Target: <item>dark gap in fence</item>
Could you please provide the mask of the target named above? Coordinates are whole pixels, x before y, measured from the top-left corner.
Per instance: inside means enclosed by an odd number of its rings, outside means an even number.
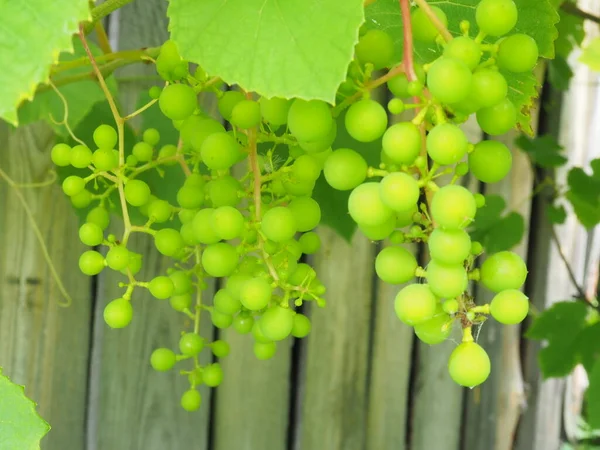
[[[218,388],[212,388],[209,403],[209,412],[206,441],[208,450],[213,450],[215,445],[216,428],[217,420],[216,416]],[[214,284],[214,292],[216,293],[220,288],[224,287],[225,283],[223,280],[215,279]],[[218,328],[213,326],[212,329],[213,330],[212,337],[213,342],[219,339],[221,334]],[[217,362],[217,358],[211,353],[211,362],[213,363]]]
[[[85,389],[86,402],[86,406],[84,410],[84,432],[83,434],[84,440],[87,444],[90,431],[90,426],[87,424],[91,421],[93,413],[91,411],[90,405],[92,401],[91,395],[93,390],[93,383],[95,380],[93,373],[95,364],[92,356],[95,354],[95,341],[94,337],[96,329],[96,313],[98,305],[98,294],[100,285],[99,276],[96,275],[90,278],[90,312],[89,321],[88,344],[88,353],[86,373],[87,373]]]

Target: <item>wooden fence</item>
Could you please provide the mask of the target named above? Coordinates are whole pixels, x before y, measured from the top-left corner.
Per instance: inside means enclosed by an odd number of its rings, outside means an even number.
[[[225,382],[215,391],[204,390],[202,410],[187,414],[178,405],[188,380],[176,373],[155,373],[147,361],[154,347],[176,344],[182,320],[164,304],[137,294],[134,304],[137,319],[125,330],[108,330],[101,317],[105,303],[117,295],[118,277],[108,272],[94,279],[79,274],[77,260],[84,248],[76,241],[78,223],[59,186],[22,190],[64,283],[75,300],[70,308],[58,307],[60,295],[44,260],[26,212],[10,187],[0,182],[0,365],[39,405],[39,411],[54,427],[41,445],[44,450],[170,450],[559,450],[561,440],[572,436],[581,377],[571,377],[565,398],[565,380],[542,381],[535,358],[540,344],[522,339],[523,327],[486,323],[477,339],[491,354],[493,370],[489,381],[470,392],[455,385],[446,373],[447,359],[458,338],[433,348],[423,344],[394,316],[393,299],[398,289],[376,281],[373,263],[378,247],[357,233],[350,245],[326,228],[320,230],[324,248],[312,261],[328,289],[326,309],[309,308],[314,330],[307,339],[280,346],[274,359],[263,363],[254,358],[251,338],[227,331],[222,333],[232,346],[232,353],[224,360]],[[486,192],[504,195],[510,208],[524,215],[529,232],[515,251],[528,259],[530,275],[526,288],[535,307],[540,310],[555,301],[567,299],[574,292],[544,216],[545,198],[531,198],[534,176],[526,157],[515,149],[514,170],[506,181],[486,188]],[[563,103],[560,95],[544,92],[539,131],[557,134],[568,149],[573,164],[582,165],[599,154],[592,130],[598,126],[595,78],[580,66]],[[0,166],[20,183],[40,181],[48,171],[52,132],[43,124],[8,132],[7,126],[0,129]],[[114,49],[124,49],[161,44],[167,37],[165,11],[167,3],[162,0],[136,1],[112,16],[108,27]],[[572,217],[557,230],[565,253],[583,284],[598,263],[598,238],[584,231]],[[131,107],[145,83],[130,78],[150,73],[148,68],[134,67],[121,71],[122,100]],[[134,249],[145,254],[144,279],[166,268],[166,263],[146,238],[133,241]],[[467,125],[471,139],[482,137],[476,125]],[[511,147],[515,134],[502,138]]]

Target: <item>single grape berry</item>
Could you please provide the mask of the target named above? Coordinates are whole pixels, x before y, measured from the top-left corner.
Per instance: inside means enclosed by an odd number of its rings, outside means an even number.
[[[183,355],[194,356],[201,352],[204,346],[204,341],[202,337],[195,333],[187,333],[182,335],[179,341],[179,349]]]
[[[428,241],[428,247],[433,260],[445,265],[458,265],[463,263],[470,254],[471,248],[471,240],[469,234],[463,230],[457,229],[452,229],[446,230],[437,227],[431,234]]]
[[[124,190],[125,198],[130,205],[134,206],[140,206],[144,205],[149,202],[151,194],[150,188],[146,182],[139,180],[133,179],[135,180],[129,180],[125,185]]]
[[[411,19],[413,34],[413,36],[416,40],[428,43],[434,43],[439,32],[431,20],[421,8],[416,8],[411,15]],[[445,27],[448,25],[448,20],[446,14],[439,8],[435,6],[431,6],[431,9]]]
[[[106,262],[109,268],[113,270],[119,271],[124,269],[128,266],[129,262],[129,251],[126,247],[118,246],[113,246],[108,252],[106,258]]]
[[[265,121],[275,127],[283,125],[287,123],[288,112],[291,105],[291,100],[275,97],[269,99],[265,97],[261,97],[259,101],[260,109],[262,117]]]
[[[517,7],[513,0],[481,0],[478,5],[476,11],[476,22],[481,31],[492,36],[499,37],[504,35],[511,31],[516,25],[518,18],[518,12]]]
[[[157,249],[163,255],[172,257],[178,254],[184,248],[185,244],[181,235],[177,230],[169,228],[163,228],[154,235],[154,242]]]
[[[207,246],[202,255],[202,265],[204,269],[210,276],[217,277],[223,277],[231,275],[237,266],[239,257],[235,247],[227,243],[215,243]]]
[[[98,171],[109,171],[115,169],[118,165],[118,154],[116,154],[114,150],[110,149],[98,149],[93,153],[92,158],[92,162],[95,167]]]
[[[444,56],[462,61],[470,70],[474,70],[480,63],[482,52],[480,45],[471,38],[467,36],[458,36],[447,43],[444,49]]]
[[[441,57],[432,64],[427,75],[427,84],[432,96],[443,103],[451,104],[460,102],[468,96],[471,86],[472,74],[470,69],[461,61],[453,58]]]
[[[296,313],[293,318],[293,324],[291,332],[291,335],[297,338],[303,338],[307,336],[310,332],[312,327],[310,320],[307,316],[299,313]]]
[[[210,346],[214,355],[218,358],[222,358],[227,356],[228,355],[230,351],[230,347],[228,343],[222,340],[218,340],[213,342]]]
[[[261,120],[261,112],[259,103],[252,100],[243,99],[233,107],[230,122],[236,126],[244,129],[248,129],[257,126]]]
[[[445,265],[433,260],[427,265],[427,281],[432,292],[437,296],[443,298],[454,298],[460,296],[468,288],[468,276],[464,266],[459,264],[453,265]]]
[[[183,120],[192,115],[197,105],[197,101],[196,94],[190,86],[183,84],[170,84],[163,89],[159,98],[159,106],[163,114],[170,119],[175,120]]]
[[[172,281],[169,277],[165,276],[157,276],[150,281],[148,288],[151,294],[158,299],[166,299],[173,295],[174,285]]]
[[[214,363],[205,367],[203,371],[203,380],[206,385],[210,387],[215,387],[221,384],[223,377],[223,372],[221,367],[219,363]]]
[[[189,275],[183,271],[174,271],[169,274],[169,277],[173,283],[174,287],[174,292],[173,290],[174,295],[181,295],[189,293],[192,289],[192,283]]]
[[[405,164],[409,165],[414,163],[420,152],[421,146],[421,135],[418,127],[411,122],[402,122],[391,126],[384,132],[382,143],[383,153],[393,162],[399,164]]]
[[[447,229],[462,229],[471,224],[476,214],[477,208],[474,197],[466,188],[456,185],[446,185],[434,194],[431,206],[431,212],[433,220],[441,227]]]
[[[86,217],[86,222],[95,224],[99,226],[103,231],[107,228],[110,222],[110,216],[108,211],[102,206],[99,206],[89,211]]]
[[[222,170],[227,169],[237,162],[238,157],[240,153],[240,147],[234,137],[227,133],[213,133],[205,138],[200,150],[202,160],[207,167],[214,170]]]
[[[103,317],[107,325],[112,328],[124,328],[131,322],[133,315],[133,309],[129,300],[119,298],[108,303],[104,309]]]
[[[263,278],[252,278],[245,281],[239,288],[240,301],[244,307],[252,311],[257,311],[266,307],[271,299],[272,291],[271,285]]]
[[[458,163],[467,153],[468,145],[468,141],[463,131],[456,125],[448,123],[444,123],[436,126],[430,131],[427,137],[426,142],[427,151],[432,160],[440,165],[450,165]]]
[[[335,189],[340,190],[348,190],[353,189],[362,183],[366,179],[368,166],[364,158],[357,152],[350,149],[343,148],[334,151],[328,157],[325,162],[323,172],[327,183]]]
[[[493,318],[502,324],[511,325],[517,324],[521,322],[526,318],[529,311],[529,300],[527,296],[517,289],[508,289],[500,292],[494,297],[490,305],[490,312]]]
[[[295,221],[294,215],[290,209],[286,207],[275,207],[268,210],[264,215],[261,222],[261,230],[267,238],[275,242],[282,242],[291,239],[297,231],[297,225]]]
[[[132,153],[136,158],[140,162],[150,162],[153,158],[153,149],[151,145],[146,142],[142,141],[137,143],[133,146]]]
[[[254,323],[254,318],[246,313],[242,313],[234,317],[232,323],[233,327],[238,333],[242,334],[246,334],[250,333],[253,327]]]
[[[181,312],[190,307],[192,300],[190,294],[184,294],[180,295],[176,295],[170,298],[169,302],[171,307],[176,311]]]
[[[472,388],[482,383],[488,378],[491,369],[491,365],[489,357],[483,348],[474,342],[463,342],[453,351],[449,359],[448,366],[449,373],[452,379],[459,385]]]
[[[181,405],[183,409],[189,412],[195,411],[199,409],[201,405],[201,395],[198,391],[194,389],[190,389],[183,394],[181,398]]]
[[[524,283],[528,273],[526,264],[520,256],[513,252],[507,251],[502,251],[491,256],[485,260],[480,269],[480,282],[486,287],[494,292],[500,292],[509,289],[518,289],[522,287]]]
[[[150,363],[153,369],[157,371],[163,372],[172,369],[176,362],[176,357],[175,353],[171,350],[167,348],[158,348],[153,351],[150,358]]]
[[[93,223],[84,223],[79,230],[79,237],[82,243],[89,246],[96,246],[101,244],[104,240],[103,231],[99,226]]]
[[[500,181],[506,177],[510,171],[512,164],[512,155],[507,146],[500,142],[491,140],[487,140],[477,144],[469,155],[469,168],[474,177],[485,183],[495,183]]]
[[[93,140],[97,147],[101,149],[109,149],[111,150],[116,147],[118,140],[118,136],[116,130],[111,126],[106,124],[102,124],[95,129],[93,135]]]
[[[253,347],[253,351],[257,359],[262,360],[266,360],[270,359],[275,355],[276,349],[276,342],[255,342]]]
[[[224,289],[219,289],[215,294],[213,298],[213,302],[214,308],[223,313],[229,315],[233,315],[240,311],[242,306],[238,298],[234,297],[228,290]]]
[[[397,295],[395,299],[395,312],[399,319],[406,324],[413,326],[425,322],[430,319],[435,315],[438,303],[437,299],[427,284],[413,284],[403,288]]]
[[[233,316],[226,314],[222,313],[217,310],[211,310],[211,319],[212,323],[216,328],[221,329],[225,329],[231,326],[233,321]]]
[[[359,41],[355,49],[357,59],[363,64],[371,63],[376,71],[390,65],[394,55],[394,43],[390,35],[382,30],[372,29],[360,37]]]
[[[291,309],[278,306],[273,306],[275,307],[268,308],[263,314],[259,322],[260,329],[265,337],[273,341],[279,341],[284,339],[289,336],[292,331],[294,320],[294,313]]]
[[[145,130],[144,131],[142,137],[143,141],[153,147],[157,145],[159,143],[160,139],[160,135],[159,131],[153,128],[149,128]]]
[[[508,93],[508,85],[503,75],[497,71],[489,69],[483,69],[477,71],[473,74],[470,95],[474,102],[475,102],[483,108],[493,107],[505,99]]]
[[[92,154],[91,150],[87,147],[83,145],[76,145],[71,149],[70,154],[70,163],[73,167],[82,169],[87,167],[91,164],[92,160]]]
[[[419,199],[420,193],[420,189],[417,182],[412,176],[402,172],[394,172],[384,177],[380,183],[380,194],[382,202],[388,207],[396,211],[405,211],[414,209]]]
[[[394,215],[394,211],[383,203],[381,199],[379,182],[369,182],[360,185],[352,191],[348,200],[348,209],[353,220],[359,224],[369,225],[373,226],[382,224],[386,222]]]
[[[445,341],[450,335],[452,329],[449,315],[444,310],[441,305],[438,305],[434,316],[425,322],[415,325],[414,329],[417,336],[424,343],[431,345],[439,344]]]
[[[300,141],[316,141],[324,138],[329,134],[332,127],[333,120],[329,105],[323,101],[317,100],[312,100],[308,101],[300,99],[295,99],[290,107],[288,114],[288,126],[292,134]]]
[[[51,151],[51,160],[56,166],[63,167],[70,165],[70,157],[71,147],[64,143],[59,143],[54,145]]]
[[[530,72],[536,65],[538,60],[539,54],[537,43],[532,37],[525,34],[515,34],[504,39],[500,42],[497,57],[497,63],[500,68],[516,73],[521,73]]]
[[[321,247],[321,240],[318,234],[314,232],[309,232],[303,234],[299,239],[299,243],[301,247],[302,253],[309,255],[317,253]]]
[[[371,142],[381,137],[387,128],[388,120],[387,113],[383,107],[379,102],[369,99],[364,99],[353,104],[348,110],[345,116],[345,126],[350,136],[360,142]]]
[[[220,239],[227,240],[231,240],[240,237],[244,229],[244,218],[239,210],[230,206],[222,206],[215,209],[212,215],[210,224],[216,234]]]
[[[104,257],[99,252],[90,250],[85,252],[80,256],[79,263],[79,268],[85,275],[92,276],[99,274],[103,269],[105,267],[104,262]]]
[[[290,202],[287,207],[292,213],[297,231],[302,232],[306,232],[316,228],[321,219],[321,210],[319,204],[313,199],[309,197],[297,197]]]
[[[387,247],[380,252],[376,257],[375,268],[377,274],[380,279],[387,283],[394,284],[401,284],[410,281],[415,275],[418,264],[413,254],[402,247]]]

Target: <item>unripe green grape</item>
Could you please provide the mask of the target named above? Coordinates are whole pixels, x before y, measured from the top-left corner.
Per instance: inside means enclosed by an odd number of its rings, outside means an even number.
[[[138,163],[138,162],[137,158],[133,155],[131,154],[126,157],[126,166],[131,168],[135,167]]]
[[[253,278],[243,283],[240,287],[240,301],[244,307],[252,311],[257,311],[266,307],[271,299],[272,291],[272,287],[267,281],[262,278]]]
[[[485,183],[495,183],[500,181],[506,177],[510,171],[512,164],[512,155],[507,146],[500,142],[489,140],[478,143],[469,155],[469,168],[475,178]]]
[[[474,196],[475,201],[478,209],[483,207],[486,203],[486,199],[484,195],[479,193],[475,193]]]
[[[99,171],[109,171],[115,169],[118,165],[118,157],[112,149],[99,149],[93,152],[92,158],[92,162],[95,168]]]
[[[292,196],[311,196],[315,186],[315,182],[305,181],[300,181],[290,177],[282,179],[282,182],[285,192],[286,193]]]
[[[414,278],[418,264],[413,254],[402,247],[386,247],[376,256],[375,269],[378,277],[385,282],[391,284],[402,284],[407,282]]]
[[[197,212],[192,223],[196,237],[200,243],[207,244],[215,244],[221,239],[212,226],[212,221],[215,209],[211,208],[204,208]]]
[[[434,194],[431,206],[431,212],[433,220],[442,228],[451,229],[462,229],[467,227],[473,220],[475,216],[477,208],[474,197],[466,188],[456,185],[446,185]]]
[[[428,43],[434,43],[439,32],[431,20],[421,8],[416,8],[411,14],[411,20],[414,39],[420,41]],[[448,21],[446,14],[439,8],[435,6],[431,6],[431,9],[439,19],[443,25],[447,27]]]
[[[155,298],[160,299],[166,299],[173,295],[174,285],[172,281],[169,277],[165,276],[157,276],[151,280],[148,286],[149,291]]]
[[[427,265],[427,279],[430,289],[436,296],[444,298],[452,298],[460,296],[468,287],[468,275],[463,265],[456,264],[454,265],[445,265],[433,260]]]
[[[213,364],[206,366],[203,371],[203,376],[204,384],[210,387],[215,387],[221,384],[223,377],[223,372],[221,366],[217,363],[213,363]]]
[[[64,143],[59,143],[54,145],[51,151],[51,159],[53,163],[57,166],[61,167],[65,167],[70,165],[70,157],[71,147]]]
[[[309,255],[315,254],[320,250],[321,246],[321,240],[318,234],[314,232],[308,232],[299,237],[299,242],[301,247],[302,253]]]
[[[383,135],[382,145],[383,151],[394,163],[411,165],[419,155],[421,148],[421,134],[417,126],[410,122],[401,122],[390,126]]]
[[[394,43],[390,35],[382,30],[372,29],[361,36],[355,48],[356,58],[363,64],[369,63],[373,65],[374,69],[377,70],[387,67],[391,64],[394,56]]]
[[[447,43],[444,49],[444,56],[450,58],[462,61],[470,70],[474,70],[479,65],[482,55],[482,51],[480,45],[471,38],[467,36],[458,36]]]
[[[396,211],[396,227],[399,228],[407,227],[408,226],[415,222],[420,222],[422,219],[422,215],[418,211],[417,204],[412,209],[401,211]]]
[[[444,311],[448,314],[452,314],[452,315],[457,313],[459,308],[459,304],[457,300],[455,299],[450,299],[443,302],[442,307]]]
[[[503,101],[506,97],[508,93],[508,85],[503,75],[497,71],[489,69],[483,69],[473,73],[470,96],[483,108],[487,108],[492,107]]]
[[[418,202],[420,194],[420,189],[416,180],[411,176],[402,172],[396,172],[385,176],[380,183],[380,194],[382,202],[388,207],[396,211],[403,211],[412,210]]]
[[[176,311],[181,312],[190,307],[192,299],[190,293],[185,293],[187,294],[175,295],[170,298],[169,302],[171,307]]]
[[[531,36],[524,34],[515,34],[504,39],[500,42],[497,57],[497,63],[499,67],[514,73],[523,73],[532,71],[536,65],[538,60],[539,54],[537,43]]]
[[[518,12],[517,7],[513,0],[481,0],[478,5],[476,11],[476,22],[481,31],[489,35],[497,37],[505,35],[515,27],[518,19]]]
[[[223,329],[227,328],[231,326],[233,321],[233,316],[231,315],[225,314],[217,310],[212,309],[211,314],[211,319],[212,323],[215,327],[219,329]]]
[[[240,237],[244,229],[244,218],[240,211],[230,206],[222,206],[215,209],[210,218],[210,225],[215,233],[220,239],[229,240]]]
[[[100,227],[104,231],[108,226],[110,222],[110,216],[108,211],[102,206],[99,206],[89,211],[86,217],[86,222],[93,223]]]
[[[293,316],[293,324],[291,332],[291,335],[297,338],[304,338],[310,333],[312,326],[309,318],[302,314],[298,313]]]
[[[177,230],[169,228],[165,228],[158,231],[154,236],[154,242],[157,249],[163,255],[172,257],[176,255],[184,248],[185,244],[181,235]]]
[[[259,101],[261,114],[264,121],[276,127],[286,124],[289,110],[291,104],[291,100],[275,97],[268,99],[262,96]]]
[[[120,271],[122,274],[127,275],[129,270],[134,277],[141,270],[142,264],[142,255],[134,252],[129,251],[129,257],[128,264],[126,268]]]
[[[180,402],[183,409],[189,412],[195,411],[199,409],[201,405],[201,395],[198,391],[194,389],[190,389],[185,392],[182,396]]]
[[[240,102],[245,100],[245,97],[243,93],[239,91],[226,91],[218,101],[218,108],[219,112],[223,118],[229,121],[231,119],[232,115],[233,108]]]
[[[500,292],[509,289],[518,289],[522,287],[525,282],[528,273],[526,264],[520,256],[513,252],[507,251],[502,251],[491,256],[485,260],[480,269],[480,281],[485,287],[494,292]]]
[[[471,240],[469,234],[463,230],[455,229],[446,229],[437,228],[431,234],[428,241],[428,246],[430,253],[432,259],[442,264],[449,265],[455,265],[462,264],[470,254],[471,246]]]
[[[172,73],[175,68],[182,60],[175,43],[171,40],[167,40],[161,47],[160,52],[157,58],[156,65],[157,71],[162,78],[168,81],[172,81]]]
[[[131,322],[133,315],[133,309],[130,302],[124,298],[119,298],[108,303],[104,309],[103,317],[107,325],[112,328],[117,329],[126,327]]]
[[[230,122],[234,125],[240,128],[247,129],[257,126],[261,120],[261,112],[259,103],[252,100],[243,99],[233,107]]]
[[[225,133],[226,131],[222,124],[212,118],[202,117],[196,115],[192,115],[183,122],[180,132],[181,139],[186,147],[191,147],[192,150],[198,153],[200,152],[204,140],[209,136],[215,133]]]
[[[148,217],[152,219],[156,223],[161,223],[165,222],[170,219],[173,209],[171,205],[167,201],[163,200],[155,200],[150,202],[148,206]]]
[[[318,159],[311,155],[305,154],[296,158],[294,163],[291,168],[291,172],[293,177],[301,181],[305,181],[312,182],[316,181],[319,177],[322,169],[322,165]]]
[[[101,244],[104,240],[103,231],[99,226],[93,223],[84,223],[79,229],[79,237],[82,243],[89,246],[96,246]]]
[[[174,287],[173,295],[183,295],[189,293],[192,289],[192,283],[189,275],[182,271],[173,271],[168,275],[173,283]]]
[[[428,87],[433,97],[443,103],[451,104],[460,102],[468,96],[471,86],[472,74],[470,69],[461,61],[450,58],[442,57],[435,61],[429,69],[427,80]]]
[[[331,153],[325,162],[323,172],[327,183],[335,189],[340,190],[348,190],[353,189],[362,183],[366,178],[368,166],[364,158],[357,152],[350,149],[342,148]]]
[[[92,200],[92,195],[89,191],[85,189],[78,193],[79,194],[73,195],[70,199],[71,203],[74,208],[79,209],[87,208],[91,204]]]
[[[387,128],[388,120],[387,114],[384,108],[376,101],[369,99],[363,99],[350,106],[345,116],[345,126],[350,136],[360,142],[371,142],[376,140],[381,137]]]
[[[179,349],[183,355],[194,356],[201,352],[204,346],[204,340],[198,334],[194,333],[187,333],[182,335],[179,341]]]
[[[304,263],[299,263],[293,273],[290,276],[288,280],[289,283],[295,286],[307,286],[308,282],[316,277],[316,273],[314,269],[309,265]]]
[[[153,369],[157,371],[164,372],[172,369],[176,362],[176,357],[175,353],[171,350],[167,348],[156,348],[152,353],[150,359],[150,363]]]
[[[499,136],[509,131],[516,126],[517,120],[517,110],[510,100],[505,99],[493,107],[481,109],[477,112],[477,122],[484,132],[492,136]]]
[[[203,188],[204,187],[200,187],[184,185],[178,190],[177,195],[177,203],[183,208],[187,209],[194,210],[202,206],[204,202],[205,198],[205,192]]]
[[[529,300],[527,296],[517,289],[508,289],[500,292],[494,297],[490,305],[490,314],[499,322],[506,325],[512,325],[520,323],[526,318],[529,311]]]
[[[482,252],[483,254],[483,247],[481,243],[479,242],[473,241],[471,247],[471,254],[476,256],[481,254]]]
[[[400,114],[405,111],[405,107],[404,103],[401,99],[397,98],[394,98],[388,102],[387,108],[390,113],[396,115]]]
[[[425,322],[415,325],[415,333],[420,340],[425,343],[431,345],[439,344],[445,341],[450,335],[452,328],[448,324],[450,317],[444,310],[441,305],[438,305],[434,316]]]
[[[412,284],[403,288],[395,297],[395,312],[399,319],[405,324],[413,326],[425,322],[433,317],[436,311],[438,302],[435,296],[427,284]]]
[[[170,84],[163,89],[159,98],[159,108],[165,116],[172,120],[183,120],[191,116],[197,106],[197,99],[196,94],[190,86],[183,84]]]
[[[464,162],[460,162],[462,163],[457,164],[455,168],[454,172],[456,175],[461,177],[464,176],[469,172],[469,168],[468,163]]]
[[[104,268],[104,258],[99,252],[90,250],[85,252],[80,256],[79,261],[79,267],[82,273],[89,276],[93,276],[99,274]]]
[[[354,221],[360,224],[364,224],[368,226],[373,226],[380,225],[386,222],[394,215],[394,211],[383,203],[381,199],[379,183],[375,182],[370,182],[359,185],[352,191],[348,200],[348,206],[349,212]]]
[[[291,239],[297,231],[297,225],[295,221],[294,215],[290,209],[286,207],[275,207],[268,210],[264,215],[261,222],[261,230],[267,238],[275,242],[282,242]]]
[[[491,365],[489,357],[483,348],[474,342],[463,342],[457,347],[453,351],[449,359],[448,366],[449,373],[452,379],[458,384],[462,386],[472,388],[482,383],[488,378],[491,369]]]
[[[230,347],[228,343],[222,340],[217,340],[210,344],[213,354],[218,358],[222,358],[227,356],[230,352]]]
[[[401,244],[405,243],[406,239],[405,235],[402,231],[396,230],[394,232],[389,235],[390,242],[393,244]]]
[[[144,205],[149,202],[151,193],[150,188],[146,182],[139,180],[133,179],[135,180],[130,180],[126,183],[124,188],[125,198],[130,205],[134,206],[140,206]]]
[[[235,247],[227,243],[217,243],[206,246],[202,255],[202,265],[204,269],[210,276],[217,277],[223,277],[231,275],[237,266],[239,258]]]
[[[229,169],[237,160],[240,150],[239,145],[233,137],[226,133],[214,133],[206,137],[201,147],[201,154],[202,160],[206,166],[213,170],[220,170]]]
[[[153,86],[148,90],[148,94],[151,99],[158,99],[162,90],[159,86]]]
[[[330,108],[325,102],[318,100],[312,100],[308,101],[300,99],[295,99],[290,107],[288,114],[288,127],[291,133],[300,141],[316,141],[325,138],[330,131],[333,121]]]
[[[382,240],[388,238],[392,234],[396,227],[396,216],[391,216],[388,220],[381,224],[373,225],[358,224],[358,227],[363,234],[369,239],[375,241]]]
[[[214,308],[223,313],[229,315],[233,315],[240,311],[242,306],[238,298],[234,298],[227,289],[220,289],[214,294],[213,301]]]
[[[154,147],[155,146],[159,143],[160,139],[160,132],[157,130],[153,128],[147,128],[143,133],[142,137],[144,142],[148,143],[149,145]]]
[[[96,146],[101,149],[112,149],[116,147],[118,140],[118,135],[116,130],[111,126],[106,124],[102,124],[95,129],[93,133],[93,140]]]
[[[71,165],[76,168],[85,168],[91,164],[92,160],[92,154],[91,150],[87,147],[83,145],[75,145],[71,150],[69,156]]]
[[[456,125],[448,123],[444,123],[434,127],[429,133],[426,140],[427,152],[433,161],[441,165],[450,165],[458,163],[467,153],[469,143],[463,131]]]
[[[392,78],[387,82],[387,86],[390,91],[393,95],[397,97],[404,98],[409,97],[408,87],[409,83],[408,79],[405,73],[402,73]],[[417,78],[417,80],[423,84],[425,83],[426,75],[424,70],[422,66],[416,63],[415,62],[414,68]]]
[[[246,334],[250,333],[253,327],[254,323],[254,319],[252,316],[245,314],[239,314],[233,318],[233,328],[240,334]]]
[[[129,250],[125,247],[119,246],[115,246],[110,249],[107,254],[106,258],[106,262],[109,268],[113,270],[119,271],[124,269],[128,266],[129,260]]]
[[[276,342],[264,342],[266,343],[259,342],[255,342],[253,346],[253,351],[257,359],[262,360],[266,360],[271,359],[275,355],[276,349]]]
[[[214,207],[227,206],[235,206],[240,202],[240,198],[238,195],[238,191],[242,190],[240,182],[231,176],[227,175],[217,179],[214,179],[208,184],[206,189],[208,190],[210,199]]]
[[[265,337],[273,341],[279,341],[284,339],[289,336],[292,331],[294,320],[294,313],[291,309],[278,306],[274,306],[265,311],[259,321],[260,328]]]
[[[293,216],[297,231],[306,232],[315,228],[319,223],[321,219],[321,210],[319,204],[313,199],[309,197],[297,197],[289,203],[287,207]]]
[[[337,135],[337,124],[334,120],[332,123],[328,133],[324,136],[314,140],[298,140],[298,146],[307,153],[312,154],[322,152],[330,148],[334,142]]]
[[[225,289],[228,294],[239,302],[240,298],[241,287],[244,283],[252,278],[252,276],[246,273],[236,273],[227,278]],[[245,257],[240,263],[238,267],[238,272],[247,267],[251,265],[250,272],[253,272],[256,268],[260,267],[260,262],[254,257]]]
[[[424,87],[423,83],[422,83],[418,81],[410,81],[408,85],[407,89],[410,96],[417,97],[421,95],[423,91]]]
[[[147,143],[142,141],[143,142],[138,142],[133,146],[132,153],[137,159],[140,162],[150,162],[153,158],[153,150],[152,146]]]

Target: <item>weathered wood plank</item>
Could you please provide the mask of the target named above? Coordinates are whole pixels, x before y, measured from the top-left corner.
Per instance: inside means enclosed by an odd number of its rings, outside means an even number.
[[[18,383],[24,384],[27,395],[39,404],[38,411],[51,425],[53,430],[41,441],[44,450],[75,449],[84,448],[85,415],[91,306],[91,280],[79,272],[78,259],[84,247],[77,240],[78,221],[71,206],[58,185],[41,188],[21,190],[35,218],[59,276],[73,299],[72,306],[61,308],[58,303],[64,301],[44,259],[31,223],[15,193],[4,181],[0,180],[0,288],[0,365],[5,373]],[[51,165],[49,155],[53,134],[46,125],[39,124],[8,132],[8,127],[2,126],[0,137],[2,148],[0,155],[0,167],[18,183],[43,182]]]

